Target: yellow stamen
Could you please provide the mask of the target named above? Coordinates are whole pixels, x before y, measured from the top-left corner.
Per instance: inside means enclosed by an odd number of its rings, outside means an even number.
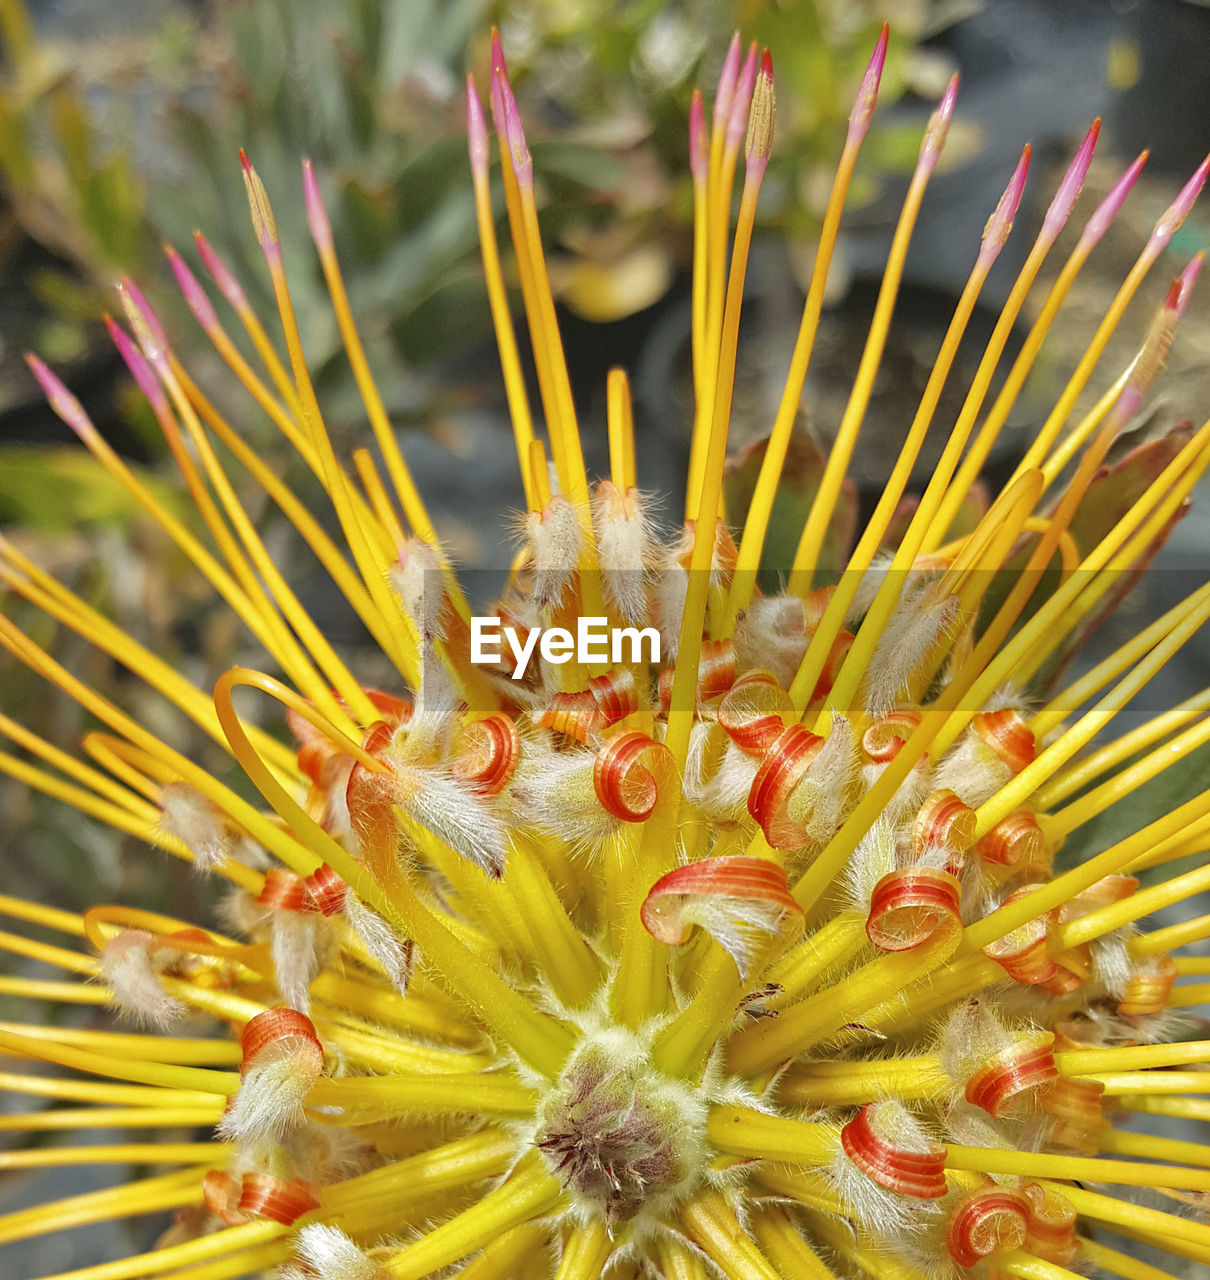
[[[542,1014],[471,953],[421,904],[404,878],[397,879],[390,899],[360,864],[301,808],[277,781],[253,749],[230,699],[234,688],[242,681],[237,670],[221,677],[215,688],[215,705],[233,751],[252,782],[293,831],[306,834],[311,862],[325,861],[347,881],[357,895],[395,925],[401,936],[413,938],[481,1018],[538,1069],[556,1075],[571,1048],[570,1035],[560,1024]]]
[[[784,1116],[772,1115],[746,1107],[730,1105],[713,1106],[707,1119],[706,1134],[716,1150],[751,1159],[764,1159],[818,1167],[828,1165],[839,1149],[839,1129],[835,1125],[792,1120]]]
[[[1041,1153],[946,1144],[946,1169],[1022,1177],[1048,1177],[1076,1180],[1093,1180],[1121,1185],[1140,1186],[1160,1186],[1198,1190],[1210,1190],[1210,1173],[1177,1167],[1065,1155],[1051,1152]]]
[[[1121,1277],[1125,1280],[1173,1280],[1171,1274],[1085,1237],[1080,1237],[1080,1255],[1100,1269]]]
[[[124,1183],[120,1186],[63,1198],[0,1216],[0,1244],[6,1244],[45,1233],[48,1220],[53,1222],[57,1231],[150,1213],[202,1204],[202,1192],[198,1168],[192,1167],[171,1174]],[[221,1157],[216,1157],[215,1164],[221,1163]]]
[[[706,1190],[695,1195],[681,1208],[681,1221],[688,1238],[700,1248],[728,1280],[781,1280],[778,1273],[764,1256],[738,1220],[734,1211],[717,1192]]]
[[[170,1089],[186,1089],[229,1097],[239,1089],[240,1078],[238,1073],[122,1058],[37,1039],[7,1031],[0,1031],[0,1049],[20,1056],[44,1060],[87,1073],[105,1076],[113,1079],[160,1085]]]
[[[530,446],[534,439],[531,411],[520,362],[514,328],[500,263],[488,174],[472,165],[472,172],[479,240],[490,309],[497,342],[509,411],[528,509],[535,510],[536,495],[530,457]]]
[[[236,457],[284,514],[314,553],[381,647],[386,647],[380,636],[387,634],[387,623],[376,604],[333,541],[294,493],[236,433],[192,381],[178,361],[171,361],[173,372],[208,427]],[[319,461],[308,443],[299,435],[296,445],[313,470],[322,483],[322,472]]]
[[[613,1250],[613,1243],[603,1222],[598,1218],[586,1225],[573,1225],[566,1240],[554,1280],[599,1280],[605,1263]]]
[[[292,1229],[270,1220],[261,1219],[236,1227],[229,1227],[184,1243],[128,1257],[122,1260],[40,1278],[40,1280],[130,1280],[164,1274],[166,1268],[174,1274],[174,1280],[178,1280],[183,1273],[175,1269],[186,1264],[230,1254],[228,1261],[237,1266],[235,1270],[222,1270],[222,1263],[215,1262],[219,1276],[232,1278],[249,1274],[244,1265],[251,1262],[253,1273],[283,1260],[292,1252],[292,1245],[273,1245],[271,1249],[246,1249],[250,1245],[264,1245],[289,1233]],[[203,1280],[216,1280],[214,1271]]]
[[[98,1145],[75,1147],[49,1147],[41,1149],[0,1152],[0,1172],[24,1169],[48,1168],[99,1163],[180,1164],[212,1164],[232,1150],[229,1146],[208,1141],[200,1143],[165,1143]]]
[[[607,379],[607,415],[611,480],[620,495],[624,495],[637,484],[635,460],[633,415],[629,385],[625,369],[614,368],[609,371]]]
[[[924,161],[924,152],[914,173],[894,233],[866,343],[852,389],[829,453],[828,460],[797,548],[786,589],[789,594],[802,595],[810,591],[822,547],[865,414],[883,353],[911,235],[932,170]],[[974,299],[964,296],[963,303],[973,305]]]
[[[688,571],[688,584],[678,643],[676,668],[666,739],[679,773],[683,773],[694,713],[695,691],[715,543],[716,521],[720,513],[725,459],[733,392],[737,341],[746,269],[764,164],[750,165],[742,196],[733,249],[717,360],[710,384],[712,394],[700,476],[690,478],[695,525],[694,541]]]
[[[800,1280],[834,1280],[833,1273],[804,1240],[797,1225],[783,1207],[775,1205],[764,1208],[752,1217],[751,1229],[761,1249],[784,1275],[796,1277]]]
[[[555,1207],[564,1193],[561,1184],[536,1161],[523,1161],[502,1186],[484,1196],[474,1205],[434,1228],[387,1261],[386,1271],[397,1280],[417,1280],[458,1260],[489,1242],[503,1232]]]

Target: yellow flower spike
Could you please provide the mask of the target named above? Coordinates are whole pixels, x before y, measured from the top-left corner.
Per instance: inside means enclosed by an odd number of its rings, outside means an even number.
[[[1081,1256],[1101,1269],[1126,1280],[1172,1280],[1171,1274],[1109,1247],[1100,1242],[1081,1237],[1080,1242]]]
[[[820,552],[867,407],[882,356],[910,240],[926,187],[944,146],[956,101],[958,83],[955,75],[930,120],[892,241],[866,344],[852,390],[795,555],[787,588],[791,594],[806,594],[811,588]]]
[[[688,587],[682,614],[677,649],[678,663],[672,689],[666,741],[679,770],[683,770],[687,753],[697,668],[701,648],[715,544],[715,525],[721,514],[723,476],[734,383],[736,347],[748,257],[758,197],[772,147],[775,106],[771,60],[766,49],[752,96],[752,114],[748,129],[746,174],[722,317],[718,356],[707,384],[710,391],[700,475],[690,475],[690,501],[694,531],[688,574]]]
[[[938,507],[933,509],[930,530],[922,548],[926,554],[943,541],[957,511],[976,480],[1027,378],[1046,335],[1071,287],[1092,250],[1109,227],[1145,165],[1149,153],[1143,152],[1128,168],[1085,226],[1078,242],[1051,288],[1018,356],[984,423],[956,475],[950,470],[954,482]],[[1050,440],[1026,454],[1031,467],[1048,451],[1070,410],[1069,404],[1060,420],[1056,414]],[[1106,342],[1125,306],[1124,302],[1105,336]]]
[[[825,662],[867,570],[884,537],[908,483],[978,296],[1007,234],[1021,196],[1029,157],[1028,148],[983,238],[990,251],[981,252],[961,294],[919,404],[892,471],[876,507],[844,569],[836,589],[804,655],[791,694],[796,706],[805,706],[806,698],[817,684]],[[841,694],[833,705],[847,706]],[[737,564],[737,582],[744,569]]]
[[[468,142],[474,191],[477,223],[487,292],[497,341],[509,410],[528,509],[534,510],[537,496],[530,464],[530,446],[534,439],[533,424],[500,262],[490,190],[489,169],[490,150],[483,110],[472,76],[468,75],[466,89]]]
[[[1167,768],[1177,763],[1210,739],[1210,720],[1203,721],[1171,739],[1116,775],[1049,817],[1047,827],[1048,838],[1060,838],[1123,798]],[[1114,754],[1109,763],[1114,764],[1134,754],[1144,743],[1140,734]]]
[[[778,1273],[757,1248],[737,1219],[733,1210],[719,1194],[712,1192],[704,1192],[687,1203],[682,1211],[682,1220],[686,1235],[715,1265],[728,1280],[781,1280]]]
[[[59,1230],[167,1210],[173,1210],[201,1204],[202,1195],[196,1169],[190,1168],[177,1172],[65,1198],[32,1208],[0,1215],[0,1244],[7,1244],[44,1233],[47,1214],[51,1214]]]
[[[1123,1116],[1205,1120],[1205,1041],[1173,1041],[1169,1013],[1207,998],[1207,963],[1179,951],[1210,936],[1210,916],[1147,931],[1146,916],[1206,891],[1210,834],[1210,793],[1176,805],[1142,830],[1090,847],[1096,814],[1205,742],[1210,693],[1121,731],[1117,714],[1210,614],[1202,589],[1048,699],[1032,687],[1150,558],[1210,462],[1210,423],[1189,439],[1094,548],[1080,545],[1077,519],[1109,444],[1156,376],[1202,260],[1184,270],[1133,365],[1059,443],[1077,394],[1148,264],[1190,210],[1205,166],[1164,217],[1017,476],[952,540],[948,531],[1078,272],[1139,173],[1137,162],[1092,216],[976,435],[994,369],[1082,183],[1098,128],[1085,136],[1010,291],[915,515],[901,519],[910,476],[987,268],[1008,232],[1025,173],[1022,163],[991,223],[897,459],[839,585],[804,592],[861,425],[935,132],[908,199],[859,373],[786,595],[754,590],[848,186],[887,47],[884,33],[859,92],[788,374],[743,531],[727,528],[721,493],[744,273],[772,120],[771,74],[733,45],[709,132],[700,95],[690,108],[695,227],[692,332],[696,409],[682,541],[661,546],[637,474],[628,374],[613,369],[606,382],[607,477],[590,487],[537,224],[538,193],[498,39],[492,41],[492,93],[507,206],[547,431],[535,437],[494,231],[486,120],[468,85],[470,164],[487,284],[528,510],[529,545],[514,557],[493,615],[470,619],[373,384],[310,168],[303,194],[339,326],[380,450],[339,449],[328,436],[305,356],[267,191],[246,166],[253,225],[269,266],[289,367],[204,237],[197,246],[264,368],[243,360],[184,261],[168,252],[181,290],[224,365],[319,479],[330,510],[312,510],[238,432],[171,351],[141,293],[126,285],[144,355],[115,327],[115,339],[163,425],[205,529],[202,540],[107,449],[61,382],[30,361],[52,404],[265,644],[266,672],[233,668],[205,695],[3,539],[0,577],[24,606],[88,640],[162,696],[154,734],[0,615],[0,646],[96,716],[79,758],[0,717],[0,772],[236,882],[227,937],[151,911],[95,904],[81,916],[0,896],[1,946],[21,965],[0,994],[203,1020],[182,1036],[12,1014],[0,1043],[15,1065],[0,1087],[39,1099],[0,1121],[6,1133],[67,1135],[84,1123],[132,1132],[100,1148],[28,1144],[12,1166],[156,1156],[193,1162],[177,1173],[0,1217],[0,1240],[175,1207],[180,1215],[159,1249],[77,1271],[71,1280],[225,1280],[279,1265],[330,1280],[462,1274],[469,1280],[635,1280],[654,1268],[674,1280],[828,1280],[833,1265],[884,1280],[920,1280],[968,1265],[971,1201],[989,1176],[1032,1226],[989,1269],[1066,1280],[1090,1229],[1149,1240],[1177,1256],[1210,1257],[1205,1228],[1112,1191],[1141,1185],[1182,1206],[1207,1193],[1207,1147],[1100,1122],[1099,1102]],[[398,676],[378,690],[316,630],[251,519],[245,482],[263,491],[326,570]],[[556,631],[597,615],[660,644],[567,655]],[[219,742],[236,777],[211,775],[158,717],[165,710]],[[295,742],[244,721],[233,697],[249,684],[281,705]],[[148,1142],[157,1126],[217,1123],[224,1142]],[[748,165],[728,270],[731,190],[746,124]],[[1024,559],[1032,568],[1003,604],[1001,570]],[[875,551],[900,526],[885,581]],[[981,1129],[963,1119],[963,1096],[982,1103]],[[1070,461],[1075,480],[1043,506]],[[496,627],[499,660],[476,648]],[[1063,838],[1078,856],[1050,870]]]
[[[853,170],[875,106],[885,59],[889,31],[885,23],[865,72],[850,117],[846,141],[829,196],[818,243],[810,281],[789,370],[743,530],[728,607],[728,624],[732,628],[739,613],[750,603],[777,488],[799,408],[821,312],[841,218]]]
[[[530,1162],[515,1170],[501,1186],[481,1199],[477,1205],[440,1225],[387,1262],[386,1269],[395,1280],[418,1280],[439,1268],[464,1257],[505,1231],[556,1207],[562,1193],[561,1184],[536,1163]]]
[[[603,1223],[595,1222],[584,1227],[573,1226],[564,1245],[554,1280],[596,1280],[614,1247]]]
[[[624,369],[614,368],[609,371],[607,382],[607,416],[611,480],[620,494],[624,495],[637,484],[635,461],[633,416],[628,378]]]
[[[784,1275],[793,1275],[804,1280],[834,1280],[833,1273],[809,1245],[803,1241],[796,1225],[784,1207],[773,1205],[763,1209],[753,1218],[752,1227],[754,1236],[767,1256]]]

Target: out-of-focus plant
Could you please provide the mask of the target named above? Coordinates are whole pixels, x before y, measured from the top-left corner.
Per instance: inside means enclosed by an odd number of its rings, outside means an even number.
[[[510,70],[542,131],[533,149],[535,167],[551,197],[548,229],[569,253],[555,279],[565,302],[588,319],[612,319],[659,300],[676,267],[687,262],[692,193],[684,136],[693,83],[711,80],[731,30],[779,51],[779,73],[804,90],[783,108],[760,222],[790,248],[815,241],[832,174],[826,160],[835,154],[867,50],[884,19],[894,17],[898,41],[884,77],[884,98],[893,102],[919,69],[912,61],[912,41],[923,29],[930,5],[870,0],[841,4],[831,0],[687,0],[671,5],[648,0],[495,0],[493,10],[510,50]],[[881,168],[911,167],[915,152],[911,136],[892,125],[870,141]],[[586,203],[576,185],[597,187],[597,200]],[[863,176],[853,197],[861,204],[871,181]]]
[[[686,0],[682,4],[527,0],[214,0],[196,16],[174,15],[156,35],[162,67],[132,65],[123,72],[131,112],[138,92],[165,122],[135,164],[127,137],[98,138],[87,88],[64,48],[35,40],[22,0],[0,0],[9,69],[0,94],[0,165],[14,214],[32,236],[81,268],[87,280],[107,283],[116,271],[144,269],[160,238],[183,243],[197,224],[216,229],[218,247],[248,271],[254,296],[261,276],[245,257],[236,147],[246,146],[263,172],[286,187],[295,182],[299,155],[310,154],[331,190],[335,227],[359,315],[389,339],[398,367],[383,371],[387,402],[396,411],[417,403],[404,372],[450,354],[486,330],[487,314],[479,294],[473,209],[466,194],[459,113],[461,73],[487,56],[471,39],[493,17],[507,30],[523,103],[540,125],[533,159],[546,196],[545,229],[563,253],[555,284],[571,307],[591,319],[615,319],[658,300],[686,256],[691,204],[684,141],[692,83],[734,30],[783,50],[788,77],[811,89],[783,119],[767,220],[792,239],[811,236],[827,183],[818,181],[817,160],[832,152],[861,57],[891,0],[839,5],[829,0]],[[320,304],[322,284],[314,275],[298,287],[315,357],[321,369],[339,344]],[[895,5],[901,52],[922,18]],[[885,78],[888,98],[903,88],[903,52]],[[78,314],[88,306],[59,282],[55,300]]]

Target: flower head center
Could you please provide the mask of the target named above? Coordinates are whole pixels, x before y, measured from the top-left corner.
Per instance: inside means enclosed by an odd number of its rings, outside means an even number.
[[[650,1064],[645,1046],[633,1035],[614,1028],[585,1039],[538,1110],[535,1144],[580,1208],[601,1216],[610,1227],[646,1215],[658,1219],[696,1186],[705,1167],[707,1151],[705,1139],[707,1100],[691,1084],[666,1077]]]

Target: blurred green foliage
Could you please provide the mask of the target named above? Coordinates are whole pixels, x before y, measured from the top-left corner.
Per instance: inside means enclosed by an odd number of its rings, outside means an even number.
[[[752,0],[608,0],[215,0],[191,10],[168,9],[155,32],[116,36],[108,72],[87,70],[64,40],[36,40],[22,0],[0,0],[7,69],[0,91],[0,169],[11,214],[26,232],[71,264],[77,279],[43,280],[40,291],[57,313],[77,319],[96,311],[95,292],[118,272],[155,273],[161,239],[183,246],[198,225],[233,263],[255,299],[269,296],[249,227],[235,150],[246,146],[273,196],[286,245],[295,247],[293,285],[313,361],[341,389],[337,338],[307,244],[299,191],[299,157],[309,154],[322,176],[355,310],[376,352],[387,405],[398,414],[416,410],[426,393],[409,385],[407,373],[453,355],[488,331],[463,137],[462,75],[469,66],[486,82],[488,27],[500,23],[533,145],[556,281],[574,308],[595,318],[614,318],[657,301],[688,254],[687,114],[692,87],[701,80],[708,94],[733,27],[775,50],[783,98],[773,181],[767,182],[763,217],[794,239],[812,235],[851,95],[890,0],[756,2]],[[902,15],[884,85],[884,100],[897,96],[916,18]]]

